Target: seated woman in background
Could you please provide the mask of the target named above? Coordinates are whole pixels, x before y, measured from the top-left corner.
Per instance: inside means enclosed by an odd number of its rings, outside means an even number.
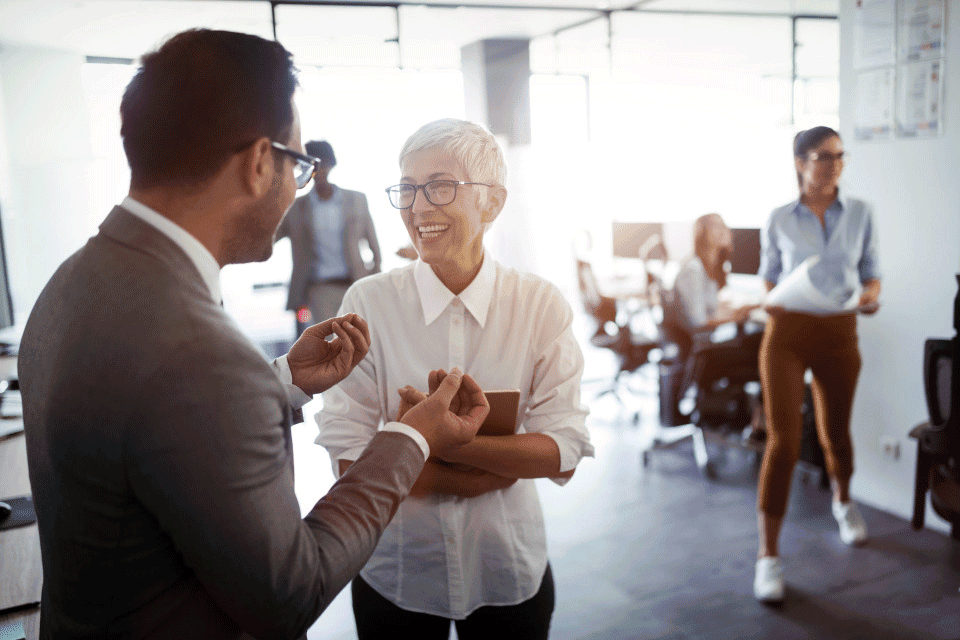
[[[727,322],[743,323],[747,320],[751,311],[760,305],[747,305],[734,308],[719,302],[718,293],[727,283],[726,263],[730,260],[732,245],[732,233],[718,213],[708,213],[698,218],[694,225],[694,252],[683,264],[674,282],[674,290],[678,300],[679,324],[692,334],[713,329]]]
[[[429,371],[459,368],[486,390],[520,390],[518,426],[514,435],[481,435],[442,460],[429,459],[411,492],[384,533],[372,557],[352,585],[353,605],[359,640],[408,636],[423,640],[447,640],[454,620],[459,639],[547,640],[554,603],[553,579],[548,562],[544,523],[534,478],[549,478],[562,486],[571,476],[582,457],[593,455],[579,393],[584,360],[572,329],[573,312],[557,287],[539,277],[502,266],[484,249],[483,234],[501,212],[507,195],[505,158],[495,138],[480,125],[447,118],[427,124],[409,138],[400,152],[401,183],[386,189],[392,205],[397,208],[419,258],[406,266],[357,281],[347,292],[341,308],[365,314],[371,330],[371,349],[349,377],[325,395],[317,443],[325,446],[340,473],[356,460],[382,423],[395,417],[407,400],[397,389],[422,386]]]
[[[673,293],[675,299],[672,322],[683,330],[679,334],[680,360],[685,362],[685,370],[681,386],[690,380],[692,363],[688,358],[697,333],[702,335],[697,340],[700,357],[714,366],[728,370],[753,368],[757,366],[762,331],[749,331],[742,327],[752,311],[760,306],[756,304],[734,307],[719,301],[719,293],[727,284],[726,266],[732,251],[732,233],[718,213],[708,213],[698,218],[694,225],[694,252],[683,264],[674,282]],[[750,426],[744,433],[745,437],[756,440],[764,438],[762,408],[758,398],[754,398]],[[733,338],[719,342],[710,342],[708,347],[704,346],[708,334],[721,325],[732,322],[741,325]]]

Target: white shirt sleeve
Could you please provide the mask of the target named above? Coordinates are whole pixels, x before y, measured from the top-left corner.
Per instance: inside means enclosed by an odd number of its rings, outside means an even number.
[[[425,460],[429,458],[430,454],[430,450],[428,442],[422,434],[411,426],[398,422],[389,422],[383,427],[382,431],[389,431],[402,433],[407,435],[415,441],[421,449],[424,455]]]
[[[298,387],[292,383],[292,375],[286,354],[274,360],[271,365],[284,386],[289,402],[293,409],[299,409],[312,400],[312,396],[308,395]]]
[[[583,457],[592,457],[594,453],[585,422],[588,411],[580,402],[580,386],[584,363],[583,356],[572,329],[572,309],[556,290],[547,309],[541,317],[551,319],[543,324],[545,343],[539,345],[539,355],[532,382],[527,414],[524,425],[527,433],[541,433],[556,441],[560,454],[560,471],[564,472],[575,468]],[[558,485],[566,484],[569,478],[550,478]]]

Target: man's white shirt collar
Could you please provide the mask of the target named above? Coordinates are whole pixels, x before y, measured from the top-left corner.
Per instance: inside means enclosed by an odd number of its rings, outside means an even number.
[[[203,281],[207,286],[214,301],[219,305],[222,301],[220,282],[220,267],[216,260],[206,247],[188,232],[174,222],[143,204],[128,196],[122,201],[120,206],[157,229],[183,250],[199,272]]]
[[[424,323],[429,326],[435,321],[454,299],[458,297],[480,326],[484,327],[492,298],[496,276],[495,262],[487,257],[485,252],[480,272],[459,296],[455,296],[440,280],[429,265],[418,259],[414,267],[414,276],[424,315]]]

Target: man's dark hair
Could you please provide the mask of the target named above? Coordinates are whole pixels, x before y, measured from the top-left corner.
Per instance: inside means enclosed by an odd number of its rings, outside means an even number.
[[[304,144],[304,149],[307,154],[313,156],[322,160],[327,166],[332,167],[336,166],[337,161],[331,144],[325,140],[318,141],[312,140]]]
[[[120,108],[123,145],[131,170],[131,186],[141,188],[174,184],[193,185],[202,183],[217,173],[231,155],[264,136],[281,143],[289,141],[293,118],[291,99],[297,86],[296,72],[290,53],[279,43],[248,34],[194,28],[175,35],[158,49],[142,56],[140,68],[125,90]]]

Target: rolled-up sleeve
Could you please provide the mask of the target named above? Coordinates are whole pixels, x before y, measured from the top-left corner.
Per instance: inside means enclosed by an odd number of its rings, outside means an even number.
[[[861,257],[858,263],[858,269],[861,283],[865,283],[873,280],[879,280],[881,277],[877,245],[878,244],[876,227],[872,210],[868,206],[864,213],[864,240]]]
[[[762,230],[761,237],[761,245],[760,266],[758,272],[766,281],[776,285],[782,272],[782,256],[777,240],[777,231],[776,227],[777,217],[777,211],[774,211],[769,217]]]
[[[558,291],[554,290],[541,317],[550,321],[543,323],[543,330],[540,335],[546,336],[546,341],[539,346],[537,360],[534,368],[527,413],[524,424],[527,433],[541,433],[553,439],[560,451],[560,471],[565,472],[574,469],[583,457],[594,457],[594,448],[591,444],[585,421],[588,411],[581,403],[580,387],[584,364],[583,356],[572,330],[572,311]],[[550,478],[558,485],[566,484],[568,478]]]
[[[381,404],[378,395],[374,367],[369,353],[342,382],[323,393],[323,410],[315,416],[319,429],[315,443],[324,447],[330,455],[334,476],[340,477],[338,460],[356,460],[376,434],[382,418]],[[355,312],[366,318],[363,308],[359,308],[349,291],[341,307],[341,314]]]

